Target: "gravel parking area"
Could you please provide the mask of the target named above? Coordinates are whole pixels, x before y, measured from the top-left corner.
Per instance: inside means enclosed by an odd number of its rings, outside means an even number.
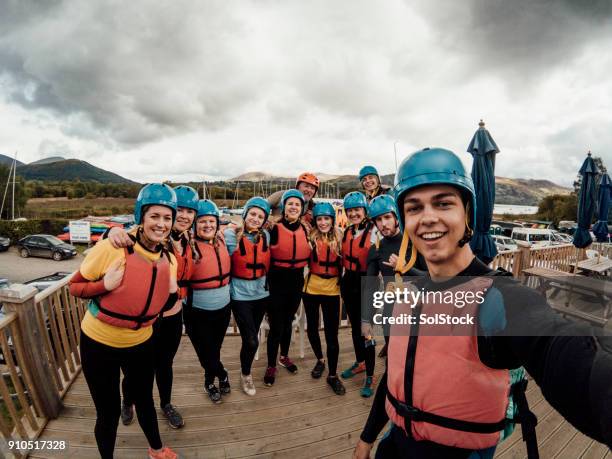
[[[7,252],[0,252],[0,278],[6,278],[12,283],[20,283],[62,271],[65,272],[72,272],[77,270],[83,260],[83,255],[79,254],[72,258],[59,261],[55,261],[51,259],[31,257],[27,258],[21,258],[15,247],[11,247]]]

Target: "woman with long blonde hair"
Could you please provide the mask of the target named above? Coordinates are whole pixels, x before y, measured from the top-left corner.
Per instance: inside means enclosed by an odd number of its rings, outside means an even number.
[[[328,203],[317,203],[313,209],[314,225],[309,238],[312,250],[309,262],[309,272],[305,283],[303,299],[307,320],[307,333],[309,341],[317,359],[315,366],[311,372],[312,377],[316,379],[320,378],[325,368],[319,332],[320,316],[318,310],[322,310],[327,351],[328,374],[327,383],[337,395],[345,394],[345,389],[336,372],[339,352],[338,334],[340,317],[340,292],[339,281],[342,267],[341,262],[341,245],[342,237],[341,233],[335,226],[335,211],[332,205]]]

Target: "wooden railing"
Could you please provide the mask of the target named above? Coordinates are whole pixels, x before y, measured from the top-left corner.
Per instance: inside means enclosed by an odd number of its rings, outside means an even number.
[[[541,247],[521,247],[517,250],[500,252],[491,263],[491,267],[495,269],[499,267],[512,272],[514,277],[519,277],[524,269],[535,267],[543,267],[565,272],[570,272],[573,268],[572,264],[585,258],[585,250],[577,248],[571,244],[560,245]],[[605,250],[609,249],[612,253],[612,248],[606,248]]]
[[[589,249],[596,250],[602,257],[606,257],[610,259],[612,259],[612,243],[599,243],[597,242],[592,244],[589,248]]]
[[[22,286],[13,290],[0,290],[0,301],[3,307],[0,323],[0,347],[3,359],[1,367],[3,375],[0,381],[0,433],[3,438],[1,456],[24,457],[28,456],[27,441],[36,439],[42,431],[47,421],[58,416],[62,405],[61,400],[80,371],[81,365],[78,347],[80,332],[80,323],[85,310],[84,302],[71,296],[68,291],[68,277],[41,292],[32,287]],[[15,443],[25,447],[20,449],[11,446]]]

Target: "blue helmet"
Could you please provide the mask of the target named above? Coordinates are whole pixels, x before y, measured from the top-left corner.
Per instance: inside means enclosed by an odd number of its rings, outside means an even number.
[[[384,194],[376,197],[370,202],[369,207],[368,214],[369,218],[373,220],[382,215],[389,213],[393,213],[397,219],[398,218],[398,214],[394,198],[388,194]]]
[[[325,202],[320,202],[314,206],[312,211],[315,222],[319,216],[328,216],[332,218],[334,225],[335,223],[336,213],[334,208],[331,203]]]
[[[361,207],[365,209],[367,214],[368,209],[368,205],[366,197],[363,193],[356,191],[347,193],[344,198],[343,205],[344,209],[347,210],[354,208],[358,208]]]
[[[218,208],[216,204],[212,201],[207,199],[202,199],[204,200],[199,200],[198,205],[197,215],[196,219],[205,216],[214,216],[217,220],[217,224],[219,224],[220,213]]]
[[[379,176],[379,174],[377,170],[374,166],[368,165],[363,167],[362,167],[359,172],[359,181],[363,180],[364,177],[368,175],[374,175]]]
[[[242,218],[245,218],[249,210],[254,207],[261,209],[265,213],[264,222],[265,222],[269,216],[270,212],[270,205],[266,199],[262,197],[257,196],[249,199],[246,203],[242,214]]]
[[[412,189],[425,185],[440,184],[455,186],[469,195],[470,203],[472,210],[472,222],[475,221],[476,209],[475,189],[471,176],[467,173],[459,157],[450,150],[439,148],[426,148],[415,153],[403,160],[395,176],[394,192],[397,209],[400,209],[400,224],[404,223],[403,202],[405,194]]]
[[[177,207],[189,208],[197,212],[198,208],[199,197],[198,193],[193,187],[181,185],[174,188],[177,198]]]
[[[301,201],[302,207],[302,213],[305,213],[305,200],[303,194],[299,190],[295,189],[290,189],[286,191],[282,194],[280,206],[281,212],[283,214],[285,206],[285,202],[290,198],[297,198]]]
[[[177,197],[173,189],[168,184],[155,183],[145,185],[141,190],[140,190],[135,204],[134,215],[136,224],[141,224],[144,213],[143,207],[154,205],[159,205],[167,207],[172,210],[173,218],[173,222],[176,216],[177,206]]]

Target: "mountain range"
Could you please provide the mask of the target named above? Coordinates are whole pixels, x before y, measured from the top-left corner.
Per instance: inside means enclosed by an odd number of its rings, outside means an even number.
[[[27,164],[17,161],[17,173],[27,180],[58,181],[94,181],[102,183],[132,184],[136,183],[119,175],[97,167],[85,161],[54,156],[36,161]],[[546,195],[559,194],[565,195],[571,193],[571,189],[560,186],[547,180],[496,177],[496,204],[506,204],[536,206]],[[340,190],[360,189],[358,177],[354,175],[337,175],[326,173],[316,173],[322,182],[338,185]],[[228,180],[227,182],[247,181],[252,182],[264,181],[269,182],[293,182],[296,177],[281,177],[269,173],[257,171],[243,174]],[[382,183],[393,186],[394,174],[381,175]],[[13,159],[0,153],[0,163],[8,166],[12,163]]]
[[[58,156],[54,156],[36,161],[26,164],[17,161],[17,174],[28,180],[55,181],[71,181],[75,180],[86,181],[94,181],[102,183],[133,184],[134,182],[119,175],[97,167],[85,161],[74,159],[67,159]],[[13,163],[13,159],[7,156],[0,154],[0,163],[9,166]]]

